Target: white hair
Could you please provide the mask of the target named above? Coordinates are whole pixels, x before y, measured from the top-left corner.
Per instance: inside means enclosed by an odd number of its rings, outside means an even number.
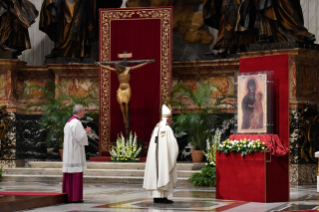
[[[76,104],[73,108],[73,114],[78,114],[78,113],[83,111],[83,105],[79,104]]]

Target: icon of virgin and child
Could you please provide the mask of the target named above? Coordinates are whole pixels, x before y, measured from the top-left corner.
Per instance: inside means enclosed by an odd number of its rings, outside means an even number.
[[[247,93],[242,100],[241,104],[242,110],[242,120],[241,129],[260,129],[264,128],[263,120],[264,116],[263,109],[263,93],[259,91],[257,93],[257,87],[255,79],[251,78],[247,80]]]

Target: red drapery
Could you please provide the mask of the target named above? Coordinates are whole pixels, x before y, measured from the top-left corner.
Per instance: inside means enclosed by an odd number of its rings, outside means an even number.
[[[270,154],[271,154],[274,156],[283,156],[290,152],[290,150],[286,147],[283,144],[279,138],[278,135],[274,134],[262,134],[258,135],[246,134],[239,134],[235,135],[232,135],[228,138],[231,140],[244,140],[246,137],[246,139],[255,140],[259,139],[262,141],[260,142],[265,142],[265,144],[269,149]]]
[[[275,112],[275,134],[277,134],[285,146],[288,147],[289,141],[289,54],[284,54],[282,55],[276,55],[259,57],[247,58],[240,59],[240,73],[246,72],[269,71],[274,71],[274,90]]]
[[[155,59],[155,63],[147,65],[141,68],[132,71],[131,80],[130,124],[131,132],[136,132],[138,139],[142,139],[146,143],[148,143],[153,129],[160,118],[160,108],[162,103],[168,98],[171,85],[172,31],[172,8],[168,7],[161,7],[157,8],[114,9],[110,10],[104,9],[100,11],[100,61],[119,61],[118,54],[122,53],[126,51],[133,54],[131,60]],[[99,148],[100,156],[107,156],[111,143],[116,141],[117,135],[122,132],[125,136],[125,129],[121,110],[116,98],[116,93],[119,86],[118,78],[116,73],[101,69],[100,72],[100,141]]]

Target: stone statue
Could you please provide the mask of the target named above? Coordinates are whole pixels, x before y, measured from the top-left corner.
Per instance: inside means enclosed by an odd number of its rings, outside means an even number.
[[[44,0],[41,8],[39,29],[48,35],[51,40],[55,42],[54,48],[50,54],[45,57],[48,58],[61,57],[76,58],[92,57],[92,50],[91,48],[97,39],[96,27],[97,23],[97,17],[96,0]]]
[[[255,35],[259,35],[259,43],[272,42],[292,42],[296,41],[305,42],[314,42],[315,36],[309,32],[304,26],[304,23],[302,9],[299,0],[242,0],[241,4],[239,8],[236,30],[236,33],[248,36]]]
[[[173,29],[181,35],[183,36],[184,43],[189,44],[194,44],[201,43],[204,45],[210,45],[214,38],[212,34],[208,30],[208,29],[204,27],[204,22],[203,18],[202,11],[197,11],[199,6],[205,1],[203,0],[129,0],[125,3],[128,8],[139,7],[147,7],[170,6],[174,7],[173,14],[174,12],[173,25]]]
[[[26,50],[31,48],[31,45],[29,36],[28,29],[35,21],[38,15],[38,12],[35,7],[32,3],[26,0],[1,0],[0,3],[0,50],[7,50],[12,52],[16,56],[20,55],[22,51]]]
[[[121,111],[123,116],[124,124],[127,125],[129,120],[129,105],[131,97],[130,76],[132,70],[140,68],[144,66],[153,62],[155,62],[153,60],[149,60],[145,62],[135,66],[129,67],[130,66],[125,66],[120,63],[116,64],[114,69],[113,67],[107,66],[99,64],[101,67],[108,69],[106,70],[114,71],[118,74],[118,78],[120,83],[119,88],[117,91],[117,100],[120,105]]]

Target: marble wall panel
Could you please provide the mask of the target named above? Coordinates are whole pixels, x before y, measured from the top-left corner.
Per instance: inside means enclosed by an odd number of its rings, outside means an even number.
[[[18,93],[17,92],[18,100],[40,100],[44,98],[45,97],[45,93],[42,91],[37,89],[27,90],[26,92],[26,88],[29,86],[37,86],[46,87],[47,81],[48,80],[42,79],[24,79],[23,81],[18,84],[18,89],[17,87]]]
[[[6,73],[0,73],[0,97],[5,97],[5,88],[6,82],[5,84],[6,78]]]
[[[16,164],[15,162],[16,158],[16,131],[17,133],[16,126],[16,115],[12,112],[8,112],[5,110],[1,110],[0,117],[0,122],[5,126],[1,126],[0,133],[3,133],[2,130],[6,130],[3,132],[5,133],[3,139],[1,140],[0,161],[0,169],[5,168],[14,168]]]
[[[45,129],[40,128],[39,123],[42,115],[25,115],[17,114],[17,120],[16,129],[17,127],[16,136],[16,159],[21,160],[49,160],[53,161],[57,160],[60,161],[61,159],[59,151],[59,147],[49,146],[45,143],[45,141],[47,134]],[[92,134],[88,135],[88,139],[89,145],[85,147],[85,150],[87,158],[88,159],[93,156],[97,156],[98,148],[98,125],[97,127],[98,120],[95,119],[88,114],[85,118],[81,120],[84,127],[89,126],[92,128]]]
[[[89,95],[87,94],[91,94],[93,99],[98,99],[99,97],[99,82],[98,78],[93,78],[89,79],[85,78],[72,79],[64,78],[60,80],[61,84],[61,90],[62,94],[69,94],[74,95],[78,97],[83,97]]]
[[[290,185],[314,185],[317,183],[317,179],[318,165],[316,164],[290,164]]]
[[[99,71],[98,67],[92,64],[71,64],[65,65],[57,64],[55,65],[48,65],[48,69],[54,73],[55,77],[55,83],[60,86],[55,88],[55,94],[57,97],[64,94],[69,94],[74,95],[78,97],[82,97],[90,95],[89,99],[97,103],[99,99]],[[91,104],[88,109],[89,110],[97,112],[97,108],[95,105]]]
[[[232,76],[194,76],[186,75],[178,78],[174,78],[173,81],[173,86],[174,86],[178,83],[184,84],[185,85],[191,89],[192,91],[196,91],[201,85],[206,84],[210,84],[214,86],[212,96],[211,103],[210,103],[212,107],[216,101],[217,98],[220,98],[227,95],[231,95],[234,96],[234,77]],[[183,101],[186,104],[189,109],[196,109],[196,107],[189,99],[185,98],[179,100]],[[227,101],[234,102],[233,98],[228,98],[224,100]],[[217,88],[218,86],[219,90]]]
[[[214,86],[213,91],[211,102],[211,106],[213,106],[217,98],[221,98],[226,96],[230,96],[223,100],[223,102],[234,103],[234,74],[239,71],[239,60],[235,59],[230,59],[228,60],[200,61],[196,62],[179,62],[173,63],[173,86],[179,83],[183,84],[190,88],[192,91],[196,91],[202,84],[210,84]],[[235,109],[229,105],[221,105],[218,107],[222,109],[226,112],[233,113]],[[191,101],[186,98],[181,99],[181,101],[188,105],[188,109],[196,109],[196,107]],[[180,112],[176,107],[173,111],[177,113]]]

